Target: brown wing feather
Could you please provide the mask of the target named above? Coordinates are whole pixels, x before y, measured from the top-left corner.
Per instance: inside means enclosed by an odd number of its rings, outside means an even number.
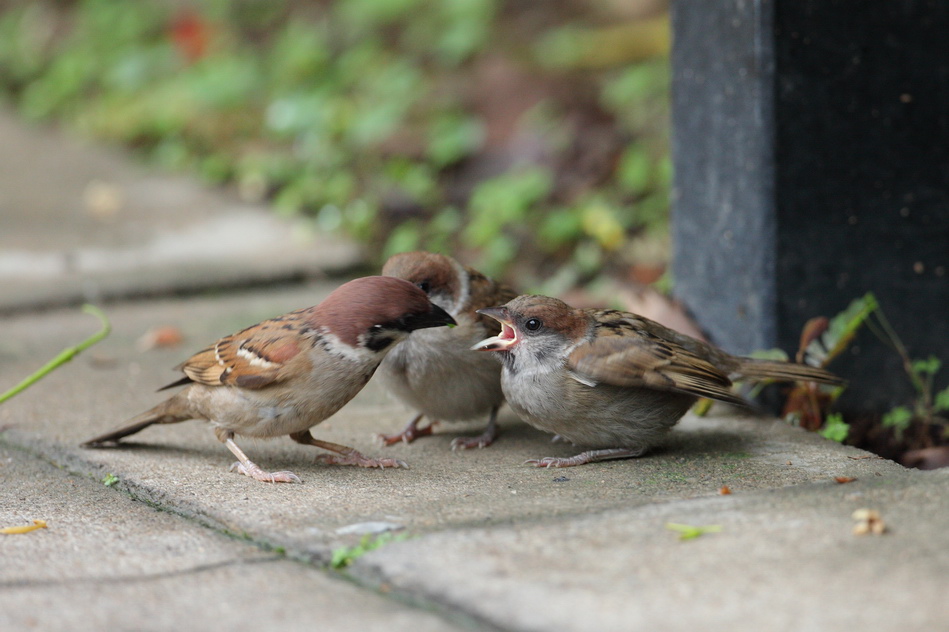
[[[288,314],[222,338],[213,345],[196,354],[178,367],[194,382],[211,386],[232,385],[253,389],[260,388],[282,380],[284,366],[300,353],[300,334],[294,314]]]
[[[651,321],[630,328],[631,314],[600,312],[598,336],[574,350],[568,360],[568,368],[581,377],[591,379],[597,382],[620,386],[641,387],[680,392],[740,404],[745,401],[730,391],[732,383],[726,374],[712,363],[680,345],[674,340],[668,340],[661,336],[663,332],[652,327]]]

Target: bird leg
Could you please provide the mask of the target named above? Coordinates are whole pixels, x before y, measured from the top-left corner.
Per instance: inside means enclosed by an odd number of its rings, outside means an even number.
[[[237,471],[258,481],[275,483],[282,482],[302,483],[301,479],[291,472],[287,471],[283,471],[270,473],[263,470],[257,465],[253,463],[233,440],[233,438],[227,437],[224,442],[230,451],[238,458],[238,462],[232,464],[230,471]]]
[[[525,463],[536,467],[571,467],[601,461],[630,458],[634,458],[642,455],[643,450],[617,449],[603,449],[584,452],[569,458],[553,457],[547,457],[540,459],[534,459],[526,461]]]
[[[399,442],[410,443],[419,437],[426,436],[433,434],[433,427],[439,422],[435,421],[431,421],[428,426],[420,429],[418,425],[424,416],[423,414],[419,414],[412,418],[401,432],[390,435],[379,434],[377,435],[382,441],[385,446],[392,445]]]
[[[464,450],[476,448],[483,448],[489,446],[496,440],[500,433],[497,423],[498,407],[493,407],[490,415],[488,424],[483,432],[477,436],[469,437],[458,437],[452,440],[451,445],[451,450]]]
[[[352,448],[339,444],[315,439],[308,430],[290,434],[291,439],[301,444],[315,446],[338,454],[319,454],[316,459],[328,465],[354,465],[362,467],[376,467],[383,468],[390,467],[395,468],[402,467],[407,469],[408,465],[402,460],[390,458],[369,458]]]

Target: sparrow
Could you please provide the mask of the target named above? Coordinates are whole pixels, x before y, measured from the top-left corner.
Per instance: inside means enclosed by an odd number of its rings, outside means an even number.
[[[566,467],[606,460],[639,457],[651,447],[702,397],[746,406],[747,402],[731,390],[733,380],[811,381],[839,385],[843,381],[824,369],[801,364],[733,356],[720,349],[632,313],[608,309],[576,309],[555,298],[524,294],[502,306],[478,310],[500,322],[502,332],[475,345],[473,349],[496,352],[503,364],[501,383],[508,404],[528,424],[590,449],[567,459],[550,457],[526,461],[536,467]]]
[[[356,279],[340,286],[319,304],[270,319],[218,340],[177,367],[185,376],[159,390],[181,386],[187,387],[149,410],[129,420],[123,427],[82,443],[85,448],[114,443],[151,425],[175,423],[193,419],[208,420],[217,436],[239,460],[230,468],[261,482],[302,482],[292,471],[267,472],[250,460],[235,442],[235,435],[264,438],[288,435],[294,441],[334,452],[316,457],[324,463],[370,467],[407,467],[401,460],[368,458],[350,447],[313,438],[310,429],[338,411],[363,388],[387,353],[414,330],[455,324],[453,319],[441,308],[431,303],[423,291],[409,282],[389,277],[376,276]]]
[[[486,429],[475,437],[456,437],[451,444],[452,450],[487,447],[498,437],[497,414],[505,399],[500,385],[501,365],[496,358],[471,352],[471,346],[486,337],[499,334],[500,326],[495,320],[477,313],[478,309],[505,303],[517,296],[515,291],[446,255],[424,252],[408,252],[394,255],[384,264],[381,274],[407,280],[424,291],[431,301],[449,313],[458,324],[453,328],[431,329],[414,332],[384,359],[377,374],[385,388],[400,401],[417,412],[399,434],[379,436],[386,446],[401,441],[408,443],[418,437],[431,434],[433,425],[439,421],[462,421],[488,414],[489,418]],[[429,423],[425,428],[418,427],[423,417],[429,417]]]

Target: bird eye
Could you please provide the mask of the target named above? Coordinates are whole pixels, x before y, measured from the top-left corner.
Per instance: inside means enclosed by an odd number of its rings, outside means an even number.
[[[535,331],[539,329],[542,325],[542,321],[536,318],[530,318],[525,323],[525,328],[530,331]]]
[[[431,282],[426,281],[422,281],[416,284],[421,290],[427,294],[428,294],[431,288],[430,283]]]

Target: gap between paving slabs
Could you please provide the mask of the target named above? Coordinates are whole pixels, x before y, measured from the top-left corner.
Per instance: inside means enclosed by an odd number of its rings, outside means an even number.
[[[378,447],[372,433],[398,430],[407,412],[392,404],[373,382],[336,417],[317,427],[317,436],[374,453],[384,453],[408,460],[414,469],[381,471],[313,465],[313,449],[284,440],[247,443],[246,448],[259,463],[297,470],[305,485],[267,486],[226,471],[232,459],[204,423],[192,422],[151,429],[135,437],[135,446],[114,450],[80,451],[78,443],[158,401],[153,389],[174,379],[172,368],[193,349],[242,325],[319,300],[334,284],[317,286],[181,300],[167,299],[110,306],[115,334],[101,344],[108,362],[95,364],[81,357],[67,369],[50,374],[40,390],[30,389],[0,408],[0,425],[15,422],[3,440],[24,446],[45,459],[99,482],[108,472],[120,477],[116,486],[146,502],[193,521],[311,563],[326,564],[335,547],[354,544],[358,536],[340,537],[334,530],[356,522],[393,519],[424,540],[429,535],[551,523],[604,514],[619,507],[664,506],[697,497],[714,497],[722,483],[739,493],[828,484],[838,475],[862,478],[905,471],[897,464],[877,459],[850,460],[847,456],[866,456],[860,451],[838,445],[775,421],[737,418],[723,407],[710,419],[687,418],[669,437],[668,448],[642,459],[559,470],[539,470],[521,465],[525,459],[541,455],[563,455],[575,450],[515,421],[508,411],[502,418],[504,435],[489,449],[453,455],[449,440],[464,430],[449,426],[409,446]],[[5,352],[14,358],[44,358],[88,331],[88,317],[64,311],[5,318],[4,327],[17,343]],[[188,346],[141,355],[133,344],[149,322],[168,319],[182,323]],[[364,557],[367,562],[390,550],[419,546],[417,540],[393,544]],[[0,381],[6,383],[24,360],[0,366]],[[432,592],[409,592],[409,598],[451,604]],[[469,610],[454,604],[449,610]]]
[[[397,591],[377,582],[367,581],[345,570],[332,569],[328,564],[309,556],[296,555],[262,538],[245,533],[237,533],[205,513],[183,509],[175,503],[167,503],[168,498],[156,498],[153,489],[133,481],[118,479],[116,483],[107,486],[117,492],[160,512],[172,515],[189,523],[211,530],[228,539],[257,547],[266,556],[252,559],[233,559],[201,564],[186,568],[143,575],[58,580],[16,581],[7,588],[46,588],[80,583],[84,585],[122,584],[155,581],[216,571],[225,567],[271,563],[283,560],[299,563],[323,572],[335,579],[372,592],[384,598],[419,611],[432,614],[461,629],[499,632],[503,629],[456,606],[428,598],[422,594]],[[95,484],[103,484],[97,473],[90,471],[90,463],[82,459],[66,459],[58,461],[28,446],[7,442],[0,430],[0,446],[21,452],[50,465],[70,475],[89,480]],[[6,587],[0,582],[0,588]]]

